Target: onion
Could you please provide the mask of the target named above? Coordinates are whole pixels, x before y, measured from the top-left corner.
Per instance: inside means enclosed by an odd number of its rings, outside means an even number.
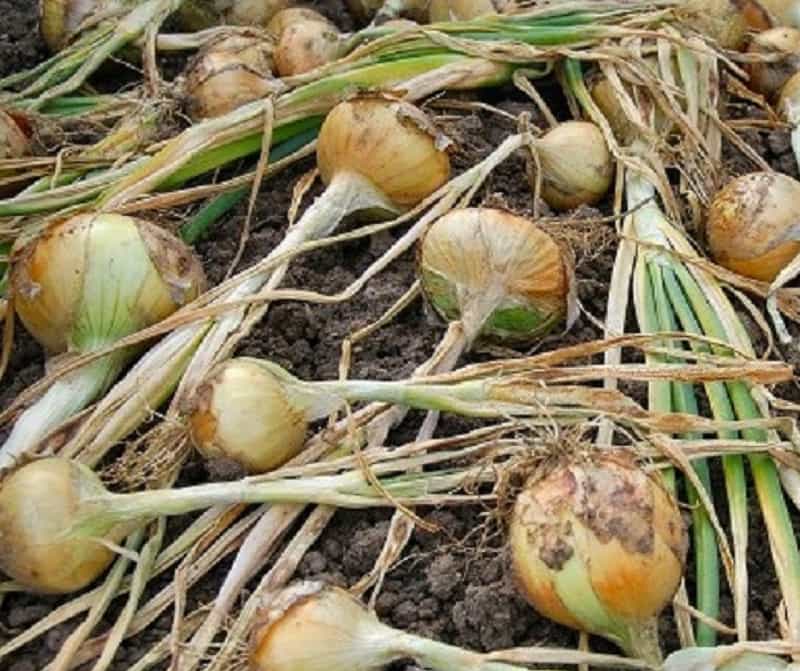
[[[540,613],[561,624],[605,637],[620,646],[627,653],[655,664],[660,662],[656,617],[669,602],[679,586],[683,572],[688,539],[677,504],[661,485],[622,455],[599,453],[591,457],[564,461],[533,475],[517,499],[510,528],[510,539],[513,564],[523,595]]]
[[[189,65],[185,88],[190,116],[196,120],[220,116],[250,102],[267,96],[279,90],[280,84],[272,75],[272,45],[259,37],[233,36],[212,43],[203,49]]]
[[[40,30],[46,44],[51,51],[57,52],[67,44],[80,26],[87,18],[106,4],[104,0],[39,0]]]
[[[235,461],[251,473],[265,472],[280,466],[298,453],[303,446],[309,419],[302,404],[290,396],[289,389],[271,371],[256,360],[240,358],[221,363],[197,389],[190,403],[189,415],[190,435],[199,452],[208,459],[223,459]]]
[[[99,480],[89,469],[67,460],[51,458],[33,462],[11,474],[0,486],[0,566],[5,573],[28,589],[38,593],[68,593],[84,588],[96,579],[114,559],[114,553],[101,543],[61,535],[68,528],[82,500],[103,488]],[[109,537],[119,541],[125,535],[117,534]]]
[[[419,262],[420,276],[423,288],[432,306],[447,320],[461,319],[469,342],[479,337],[514,342],[530,342],[564,320],[567,310],[570,281],[568,268],[560,249],[551,237],[527,219],[500,210],[484,208],[455,209],[433,224],[422,241]]]
[[[800,251],[800,225],[797,218],[797,204],[800,200],[800,183],[785,175],[778,173],[756,172],[734,179],[715,196],[710,207],[706,227],[706,233],[711,253],[717,263],[742,275],[770,283],[778,274]]]
[[[778,94],[785,84],[800,68],[800,31],[792,28],[781,27],[771,29],[755,35],[749,47],[749,51],[766,55],[781,55],[780,60],[769,62],[754,62],[749,65],[750,85],[756,91],[770,98]]]
[[[290,0],[234,0],[233,5],[227,10],[226,15],[227,22],[236,25],[262,27],[266,27],[276,14],[290,5]]]
[[[19,158],[31,154],[30,130],[19,117],[14,116],[0,109],[0,159],[10,159]]]
[[[495,0],[430,0],[428,11],[428,18],[431,23],[468,20],[485,16],[498,14]]]
[[[194,299],[204,287],[202,268],[188,247],[166,231],[144,221],[112,214],[89,215],[85,213],[52,225],[30,242],[18,246],[13,253],[10,280],[14,306],[25,327],[51,354],[92,352],[105,348],[120,339],[164,319],[182,305]],[[53,428],[89,403],[110,384],[133,354],[129,348],[105,356],[56,380],[43,397],[21,415],[7,441],[0,449],[0,468],[10,466],[15,458],[32,448]]]
[[[298,75],[312,70],[336,59],[341,53],[343,47],[340,34],[336,26],[323,17],[310,10],[304,10],[302,14],[296,13],[289,16],[276,17],[273,23],[273,28],[280,27],[279,37],[274,54],[276,72],[283,77]]]
[[[428,8],[430,0],[347,0],[347,5],[351,12],[359,22],[366,23],[373,19],[376,24],[386,25],[389,20],[402,16],[420,22],[426,21],[428,16]]]
[[[290,7],[277,12],[267,25],[267,31],[278,39],[289,26],[295,23],[307,21],[316,21],[322,23],[331,24],[326,18],[318,12],[312,9],[301,7]]]
[[[583,204],[593,204],[601,200],[610,187],[614,171],[613,161],[602,133],[595,124],[579,121],[572,121],[559,124],[535,142],[542,168],[542,197],[552,207],[562,210],[571,209]]]
[[[760,4],[769,12],[774,19],[775,23],[780,26],[787,26],[800,28],[800,2],[797,0],[759,0]]]
[[[688,24],[697,31],[717,41],[724,49],[741,49],[745,44],[750,33],[769,29],[772,25],[769,17],[759,0],[690,0],[681,8],[686,14]]]

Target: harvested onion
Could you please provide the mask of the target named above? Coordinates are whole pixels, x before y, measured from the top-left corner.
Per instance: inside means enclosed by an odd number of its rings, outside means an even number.
[[[725,49],[739,49],[744,46],[750,33],[769,29],[772,25],[770,18],[759,0],[688,0],[680,10],[686,12],[687,21],[694,29],[715,40]]]
[[[45,42],[51,51],[56,52],[69,42],[83,22],[104,5],[103,0],[39,0],[40,31]]]
[[[302,403],[290,395],[289,388],[256,360],[241,358],[222,362],[194,393],[189,412],[190,431],[193,443],[205,458],[233,460],[251,473],[266,472],[281,465],[297,454],[303,445],[309,420]]]
[[[612,180],[614,169],[612,158],[602,133],[595,124],[579,121],[560,123],[536,141],[535,146],[538,152],[542,170],[542,197],[552,207],[562,210],[572,209],[580,205],[597,203],[607,193]]]
[[[455,209],[433,224],[422,241],[419,259],[419,270],[423,289],[432,306],[448,321],[461,320],[469,343],[478,337],[508,341],[530,342],[565,319],[571,278],[561,250],[549,235],[527,219],[500,210],[484,208]]]
[[[374,19],[375,23],[384,25],[389,21],[401,16],[420,22],[426,21],[428,17],[428,10],[429,0],[347,0],[348,8],[360,23],[366,23]]]
[[[497,0],[430,0],[428,11],[428,18],[431,23],[454,21],[463,21],[497,14]]]
[[[614,642],[629,654],[653,663],[661,661],[657,638],[656,617],[672,598],[682,579],[688,540],[679,510],[674,500],[659,483],[622,456],[602,453],[588,458],[567,461],[533,475],[517,498],[510,529],[510,539],[513,564],[523,595],[542,614],[564,625],[602,636]]]
[[[279,90],[280,84],[272,75],[272,45],[259,37],[231,36],[210,44],[203,49],[189,65],[185,88],[190,116],[196,120],[221,116],[247,103],[267,96]]]
[[[749,47],[749,51],[771,57],[781,57],[777,61],[758,61],[750,64],[748,69],[750,76],[750,85],[756,91],[770,98],[778,94],[785,84],[800,67],[800,31],[792,28],[778,27],[756,34]]]
[[[114,559],[114,552],[101,543],[62,535],[69,527],[83,499],[91,496],[103,486],[93,473],[84,467],[62,459],[43,459],[31,463],[10,475],[0,486],[0,568],[9,576],[30,590],[40,593],[69,593],[83,588],[95,580]],[[109,535],[110,540],[121,540],[123,533]]]
[[[13,253],[10,281],[15,309],[26,328],[51,354],[70,353],[78,354],[100,350],[123,338],[163,319],[198,295],[205,284],[201,265],[186,245],[159,227],[134,218],[110,214],[80,215],[52,225],[31,241],[18,246]],[[43,396],[20,416],[5,444],[0,449],[0,468],[9,467],[18,456],[31,449],[53,428],[89,403],[112,382],[133,354],[129,348],[100,358],[57,379]]]
[[[234,0],[230,8],[226,11],[225,17],[229,24],[258,27],[266,27],[276,14],[290,5],[290,0]]]
[[[797,219],[797,204],[800,200],[800,183],[785,175],[778,173],[756,172],[734,179],[715,196],[709,209],[706,231],[709,247],[713,258],[721,265],[742,275],[770,283],[778,274],[800,251],[800,226]]]
[[[322,16],[310,10],[295,11],[290,15],[291,10],[286,10],[274,18],[271,26],[272,32],[279,37],[274,54],[276,71],[280,76],[285,77],[302,74],[334,60],[341,54],[342,46],[341,36],[336,26]]]
[[[30,154],[31,149],[30,132],[21,120],[0,109],[0,159],[8,159],[19,158]]]

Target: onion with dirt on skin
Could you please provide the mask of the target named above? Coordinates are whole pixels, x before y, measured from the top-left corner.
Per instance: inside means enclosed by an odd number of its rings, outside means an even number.
[[[45,348],[50,355],[80,355],[102,350],[121,339],[160,321],[199,295],[205,285],[202,268],[191,250],[181,241],[161,228],[142,220],[113,214],[83,214],[52,224],[31,240],[20,240],[12,253],[9,281],[14,308],[26,328]],[[123,348],[98,358],[56,379],[42,396],[18,417],[10,434],[0,449],[0,470],[12,466],[19,457],[37,446],[48,432],[86,406],[110,385],[135,352],[137,348]]]
[[[530,478],[517,498],[510,527],[510,542],[513,565],[522,594],[540,613],[563,625],[605,637],[618,645],[628,654],[659,666],[661,659],[657,630],[657,616],[668,604],[679,587],[683,574],[688,543],[688,537],[676,502],[656,479],[636,466],[630,455],[603,452],[548,464]]]
[[[800,30],[787,27],[778,27],[756,34],[753,38],[748,50],[752,53],[760,54],[770,59],[748,64],[749,82],[752,89],[771,99],[778,95],[786,83],[800,68]]]
[[[751,33],[766,30],[772,27],[772,21],[759,0],[688,0],[681,8],[689,25],[695,30],[719,43],[725,49],[740,49],[744,47]]]
[[[741,275],[766,282],[772,282],[800,251],[800,224],[797,217],[797,204],[800,200],[800,182],[780,173],[755,172],[733,179],[715,196],[710,206],[706,226],[706,235],[712,257],[717,263]]]
[[[276,93],[282,88],[280,83],[272,74],[272,53],[273,45],[262,37],[241,35],[227,37],[210,43],[199,52],[189,65],[184,87],[189,114],[195,120],[221,116],[243,105]]]
[[[271,23],[269,29],[278,38],[274,53],[275,67],[278,74],[283,77],[299,75],[331,62],[341,55],[343,47],[342,37],[336,26],[321,15],[311,10],[298,10],[288,9],[278,14]]]

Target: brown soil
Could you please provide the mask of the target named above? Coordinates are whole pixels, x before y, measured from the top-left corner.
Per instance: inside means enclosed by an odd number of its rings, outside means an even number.
[[[578,635],[539,616],[516,594],[509,568],[500,525],[482,509],[431,511],[425,515],[447,533],[417,532],[401,563],[389,575],[377,603],[378,616],[392,625],[479,650],[538,644],[575,647]],[[342,338],[379,317],[415,280],[414,254],[408,253],[374,281],[359,296],[345,304],[325,307],[293,303],[275,305],[263,323],[240,345],[239,354],[269,357],[301,377],[322,379],[336,377]],[[350,585],[372,568],[388,528],[389,512],[340,512],[299,567],[301,578],[323,578],[341,585]],[[393,379],[405,376],[429,356],[444,329],[419,300],[355,350],[351,376]],[[285,285],[332,292],[347,285],[388,248],[398,233],[390,233],[308,254],[295,263]],[[614,252],[611,226],[563,222],[561,233],[572,242],[583,241],[576,250],[579,295],[585,310],[601,319]],[[264,256],[282,236],[293,183],[313,165],[309,160],[263,186],[253,228],[241,268]],[[780,597],[769,563],[767,544],[757,506],[753,506],[751,548],[751,635],[762,639],[778,635],[777,610]],[[0,37],[0,72],[8,73],[40,60],[45,52],[37,36],[34,0],[0,1],[3,25]],[[440,121],[458,143],[454,165],[459,171],[487,153],[514,127],[496,115],[448,112]],[[493,175],[476,200],[505,205],[520,213],[530,212],[532,202],[521,159],[510,160]],[[241,207],[197,246],[210,279],[215,283],[225,275],[237,249],[244,211]],[[18,333],[9,371],[0,394],[0,408],[43,373],[41,349],[23,333]],[[51,611],[61,599],[14,595],[4,598],[0,612],[0,644]],[[47,635],[0,663],[0,669],[31,671],[45,667],[77,621],[51,630]],[[125,643],[111,669],[123,671],[169,631],[171,614],[167,611],[147,632]],[[752,138],[776,168],[795,174],[785,132]],[[567,335],[550,337],[538,347],[550,348],[601,336],[594,323],[583,315]],[[190,594],[190,606],[212,601],[230,562],[226,561]],[[513,90],[485,93],[482,100],[516,113],[531,107]],[[675,649],[678,640],[669,613],[660,622],[665,649]],[[414,412],[392,438],[396,443],[411,438],[422,415]],[[320,6],[345,29],[351,27],[339,1]],[[440,424],[439,436],[463,431],[469,423],[446,416]],[[188,480],[207,478],[202,466],[195,462],[188,467]],[[722,620],[730,623],[732,613],[729,596],[724,594]],[[724,499],[724,487],[718,473],[715,482],[718,502]],[[593,649],[612,652],[612,646],[593,639]],[[693,590],[692,567],[687,572],[688,589]],[[641,398],[643,389],[629,389]]]

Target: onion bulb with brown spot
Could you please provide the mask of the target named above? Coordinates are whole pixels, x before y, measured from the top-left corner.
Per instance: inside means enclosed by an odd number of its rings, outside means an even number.
[[[70,538],[61,534],[71,526],[73,516],[83,498],[89,498],[102,485],[95,475],[85,467],[63,459],[48,458],[35,461],[16,471],[5,479],[0,487],[0,569],[30,591],[47,594],[64,594],[74,592],[91,584],[113,561],[115,554],[106,546],[94,540]],[[118,541],[124,534],[109,537]]]
[[[322,16],[310,10],[304,10],[303,14],[294,14],[290,17],[281,16],[279,21],[274,22],[280,29],[277,43],[274,53],[275,69],[282,78],[306,73],[330,62],[341,56],[344,46],[341,35],[335,25]]]
[[[750,33],[766,30],[772,27],[771,19],[759,0],[689,0],[679,9],[685,15],[686,23],[695,30],[716,41],[725,49],[740,49],[744,47]]]
[[[562,210],[572,209],[584,204],[593,204],[602,199],[610,187],[614,171],[614,164],[602,133],[595,124],[579,121],[560,123],[536,141],[535,146],[538,152],[542,170],[542,197],[551,207]]]
[[[235,462],[251,473],[263,473],[278,467],[296,455],[303,445],[309,420],[303,407],[292,399],[288,389],[270,370],[254,359],[237,358],[218,365],[194,393],[188,417],[192,442],[206,459],[221,459]]]
[[[39,0],[40,31],[47,46],[53,52],[57,52],[69,42],[84,21],[94,13],[102,9],[105,4],[105,0]]]
[[[732,180],[715,196],[710,206],[706,226],[706,234],[711,254],[717,263],[744,276],[771,283],[778,274],[800,251],[800,223],[797,217],[797,204],[800,200],[800,182],[780,173],[755,172]]]
[[[792,28],[784,27],[778,27],[756,34],[749,47],[749,52],[761,54],[772,60],[752,62],[748,66],[751,88],[769,98],[776,96],[787,82],[800,68],[800,31]]]
[[[104,349],[119,340],[160,321],[197,296],[205,286],[203,271],[192,251],[181,241],[161,228],[142,220],[113,214],[83,214],[52,224],[32,240],[19,242],[13,252],[9,281],[15,310],[28,331],[52,354],[84,354]],[[58,378],[41,398],[19,416],[9,437],[0,449],[0,469],[11,466],[18,457],[36,446],[48,432],[83,408],[110,385],[135,352],[135,348],[125,348],[94,360],[86,365]]]
[[[558,244],[545,232],[527,219],[497,209],[481,208],[455,209],[437,220],[430,228],[420,244],[419,273],[425,294],[436,311],[449,321],[461,320],[469,343],[479,337],[506,342],[531,342],[566,320],[571,282],[571,270]]]
[[[660,662],[656,618],[673,597],[682,579],[688,542],[687,534],[676,502],[654,477],[645,473],[624,455],[601,453],[587,457],[565,460],[532,475],[517,498],[510,527],[510,538],[513,566],[523,595],[540,613],[561,624],[604,637],[619,645],[627,653],[654,664]]]
[[[223,38],[204,47],[190,63],[185,82],[185,92],[189,114],[195,120],[221,116],[243,105],[268,96],[280,90],[280,83],[272,76],[272,45],[261,37],[237,35]]]

